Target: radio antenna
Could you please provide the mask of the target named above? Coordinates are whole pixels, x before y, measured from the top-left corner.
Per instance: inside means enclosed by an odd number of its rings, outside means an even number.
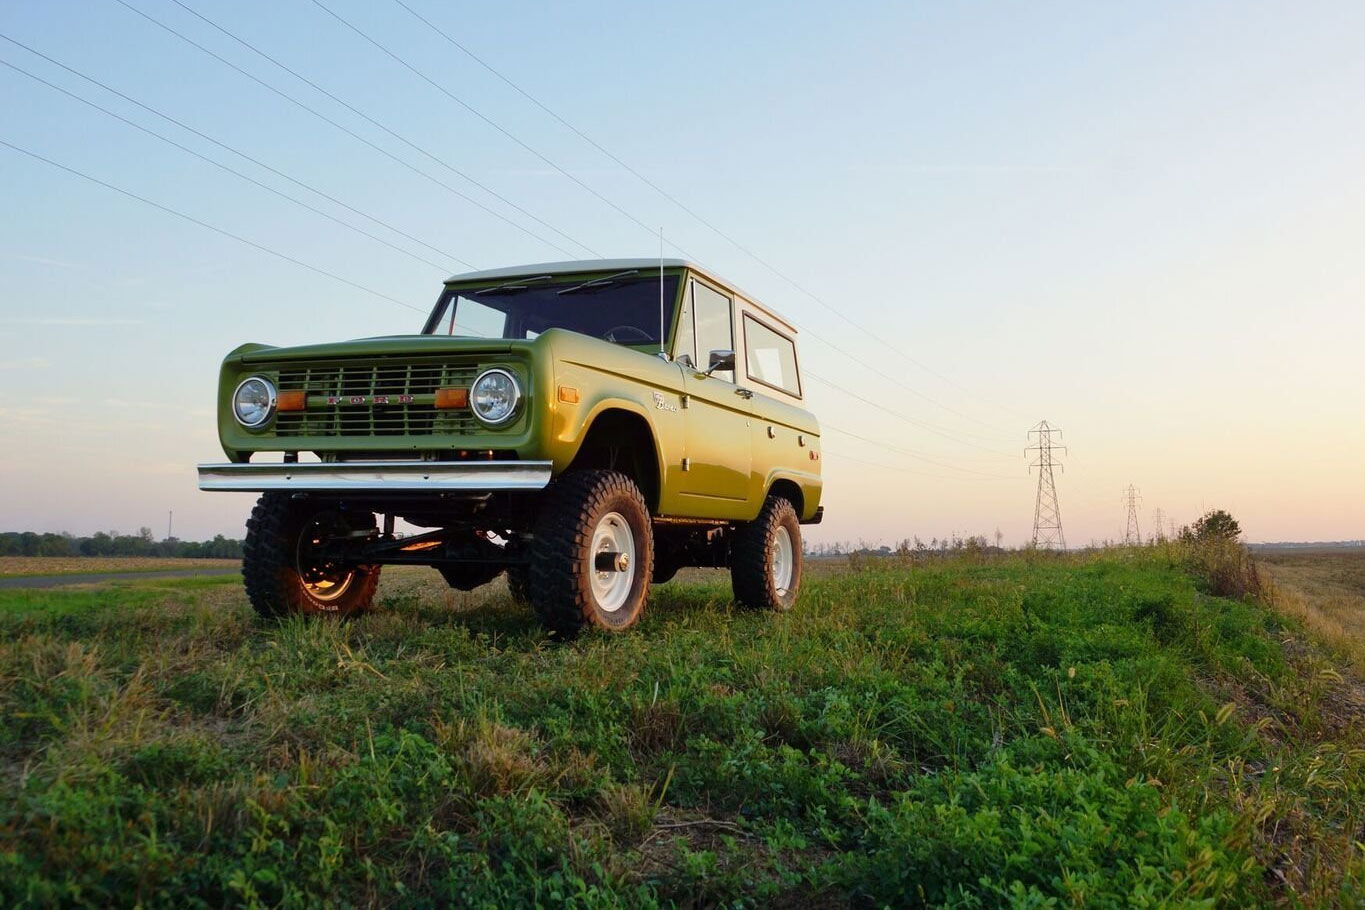
[[[659,285],[660,355],[666,357],[665,324],[664,265],[664,231],[661,225],[659,231]]]

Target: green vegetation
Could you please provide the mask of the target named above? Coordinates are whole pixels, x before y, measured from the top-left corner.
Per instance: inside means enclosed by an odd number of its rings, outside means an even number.
[[[156,542],[150,529],[143,526],[136,535],[123,535],[116,531],[98,532],[89,537],[77,537],[68,533],[0,531],[0,557],[159,557],[239,559],[242,555],[242,541],[227,539],[222,534],[203,542],[185,541],[172,537]]]
[[[1211,510],[1200,517],[1188,531],[1188,536],[1201,541],[1212,539],[1237,540],[1241,535],[1240,523],[1224,510]]]
[[[1186,570],[1179,547],[1113,551],[1082,559],[972,557],[920,565],[866,557],[857,571],[812,571],[798,609],[780,617],[735,611],[716,575],[660,587],[636,634],[555,645],[501,593],[456,595],[425,569],[389,573],[376,614],[345,623],[256,621],[233,578],[125,584],[104,592],[0,592],[0,904],[203,906],[421,905],[764,906],[774,903],[1033,907],[1114,904],[1234,906],[1270,901],[1327,905],[1365,900],[1365,853],[1358,842],[1365,804],[1365,736],[1345,709],[1358,693],[1275,613],[1253,602],[1213,597],[1207,576]]]

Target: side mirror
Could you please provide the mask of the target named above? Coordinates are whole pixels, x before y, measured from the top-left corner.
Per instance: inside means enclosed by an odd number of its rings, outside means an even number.
[[[705,375],[709,376],[718,370],[734,370],[735,366],[735,352],[732,350],[713,350],[709,352],[709,364],[707,369]]]

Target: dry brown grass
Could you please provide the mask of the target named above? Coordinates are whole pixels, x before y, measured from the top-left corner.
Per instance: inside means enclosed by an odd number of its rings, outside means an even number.
[[[232,559],[200,559],[144,557],[26,557],[6,556],[0,558],[0,577],[103,573],[121,573],[203,568],[229,568],[239,566],[241,561]]]
[[[1273,585],[1270,599],[1280,610],[1299,619],[1312,634],[1347,659],[1358,673],[1365,674],[1365,550],[1320,550],[1316,551],[1272,551],[1255,554],[1257,562],[1268,575]]]

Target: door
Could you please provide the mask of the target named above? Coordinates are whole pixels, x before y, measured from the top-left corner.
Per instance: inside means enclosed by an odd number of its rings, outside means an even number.
[[[736,351],[734,302],[732,297],[693,278],[685,296],[687,308],[681,317],[690,321],[695,347],[691,368],[683,366],[686,407],[686,468],[681,474],[680,490],[690,516],[721,518],[747,518],[751,459],[752,392],[736,383],[735,370],[718,370],[706,376],[710,350]],[[675,357],[689,352],[675,350]]]

